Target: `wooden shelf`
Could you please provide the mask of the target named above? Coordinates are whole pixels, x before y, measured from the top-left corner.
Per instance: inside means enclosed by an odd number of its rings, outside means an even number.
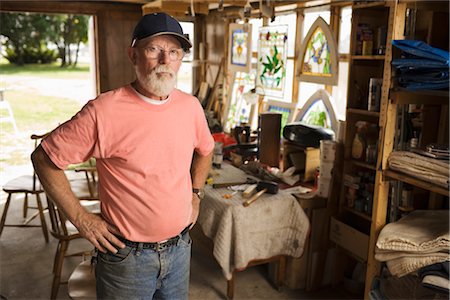
[[[377,60],[384,61],[385,57],[385,55],[353,55],[350,57],[354,60]]]
[[[389,178],[407,183],[420,188],[433,192],[449,197],[449,190],[431,183],[409,176],[405,174],[401,173],[391,170],[387,170],[383,171],[383,176]]]
[[[350,160],[350,162],[354,165],[368,169],[375,171],[376,171],[376,166],[371,164],[366,163],[366,162],[355,160]]]
[[[372,221],[372,220],[371,216],[365,213],[361,212],[358,211],[352,208],[351,208],[344,206],[344,209],[349,212],[362,218],[370,222]]]
[[[364,110],[365,109],[348,108],[347,111],[348,114],[355,115],[366,116],[375,118],[379,118],[380,114],[379,112]]]
[[[435,90],[431,90],[411,91],[403,89],[399,89],[395,90],[390,90],[390,97],[394,104],[421,104],[442,105],[449,104],[449,92],[447,91]]]

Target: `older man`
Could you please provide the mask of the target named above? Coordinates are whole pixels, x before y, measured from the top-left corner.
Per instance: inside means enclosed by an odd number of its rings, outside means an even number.
[[[211,164],[211,154],[214,144],[201,105],[197,99],[175,88],[176,79],[184,54],[192,46],[177,20],[164,13],[155,13],[143,16],[135,28],[128,55],[135,68],[137,80],[129,85],[102,94],[92,100],[70,120],[53,131],[32,154],[33,163],[46,192],[77,228],[82,236],[89,240],[99,251],[96,269],[97,283],[97,297],[101,299],[187,299],[188,295],[191,243],[188,231],[196,222],[204,183]],[[96,157],[99,180],[99,195],[101,203],[101,216],[88,213],[81,205],[70,189],[64,170],[68,164],[84,161],[91,157]]]

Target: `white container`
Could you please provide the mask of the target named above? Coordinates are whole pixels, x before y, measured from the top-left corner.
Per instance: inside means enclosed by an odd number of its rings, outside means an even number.
[[[318,188],[318,194],[319,196],[324,198],[328,198],[330,189],[331,181],[331,177],[325,177],[321,175],[320,175],[319,179]]]
[[[333,170],[334,162],[330,161],[321,160],[320,165],[320,174],[321,178],[323,176],[327,178],[331,178]]]
[[[329,140],[321,140],[320,143],[320,161],[333,162],[334,162],[336,154],[337,144],[337,142]]]

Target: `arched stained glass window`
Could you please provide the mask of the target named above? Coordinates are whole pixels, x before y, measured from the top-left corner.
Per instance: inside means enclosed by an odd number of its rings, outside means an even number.
[[[326,128],[330,128],[337,134],[338,127],[338,123],[336,114],[330,98],[331,97],[326,90],[320,89],[313,94],[308,100],[300,111],[296,117],[296,121],[300,121],[309,124],[318,125]]]
[[[300,53],[301,62],[299,66],[298,74],[301,82],[302,81],[332,85],[336,85],[338,80],[338,64],[337,47],[336,42],[328,25],[321,17],[318,17],[309,30],[301,46]]]

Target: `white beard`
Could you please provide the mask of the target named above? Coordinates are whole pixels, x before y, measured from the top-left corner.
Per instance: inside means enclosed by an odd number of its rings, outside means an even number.
[[[135,68],[137,77],[139,82],[143,88],[155,95],[159,97],[164,97],[169,95],[175,87],[177,79],[175,74],[168,66],[160,65],[147,74],[143,74],[138,67]],[[157,73],[164,72],[170,73],[170,75],[168,76],[159,77]]]

